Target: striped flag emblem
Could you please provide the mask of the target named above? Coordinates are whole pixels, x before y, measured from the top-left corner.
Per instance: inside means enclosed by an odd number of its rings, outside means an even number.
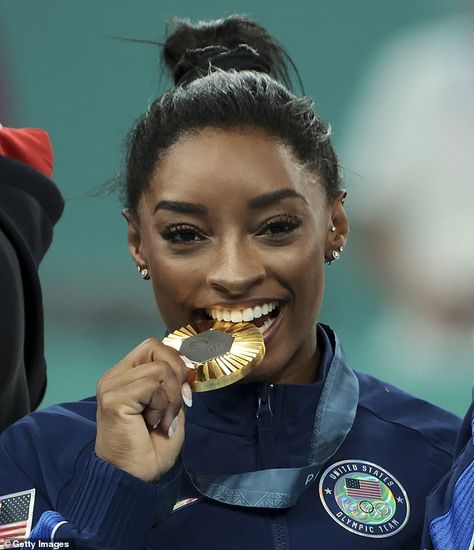
[[[382,498],[381,490],[379,482],[370,480],[350,478],[346,478],[346,492],[348,496],[358,498],[364,498],[369,499]]]
[[[177,501],[172,510],[173,512],[185,507],[190,504],[199,500],[200,500],[200,497],[190,497],[192,498],[188,498]]]
[[[26,539],[30,534],[34,503],[34,499],[35,489],[25,491],[4,496],[0,496],[0,549],[5,548],[4,543],[6,539]]]

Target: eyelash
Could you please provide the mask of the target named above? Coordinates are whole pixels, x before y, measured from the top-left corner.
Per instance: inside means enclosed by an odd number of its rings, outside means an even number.
[[[300,218],[293,216],[285,215],[281,215],[266,221],[260,230],[257,235],[262,236],[266,235],[276,239],[283,238],[288,234],[297,229],[301,226],[302,222]],[[270,229],[274,229],[279,227],[279,230],[275,232],[270,231],[266,232]]]
[[[183,234],[194,234],[194,236],[202,235],[200,230],[194,226],[186,224],[177,224],[175,225],[170,225],[164,228],[164,229],[161,233],[161,235],[165,240],[180,244],[185,244],[195,242],[202,239],[182,239]]]
[[[285,215],[281,215],[266,221],[258,231],[257,236],[268,237],[275,240],[280,240],[293,231],[299,228],[302,223],[301,219],[293,216]],[[201,241],[205,238],[200,230],[195,226],[187,224],[176,224],[165,227],[161,234],[162,238],[174,244],[188,244]],[[192,238],[183,238],[184,234]]]

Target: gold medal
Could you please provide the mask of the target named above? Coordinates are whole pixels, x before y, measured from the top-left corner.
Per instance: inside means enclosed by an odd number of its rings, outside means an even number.
[[[188,325],[172,332],[162,340],[164,344],[174,348],[193,362],[195,366],[195,377],[192,389],[197,392],[209,391],[229,385],[242,379],[256,366],[262,361],[265,353],[265,347],[262,335],[256,326],[246,322],[235,323],[220,321],[200,321],[194,325]]]

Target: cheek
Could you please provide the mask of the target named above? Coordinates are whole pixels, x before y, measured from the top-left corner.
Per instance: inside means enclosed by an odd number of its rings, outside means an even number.
[[[176,265],[175,262],[158,258],[155,257],[151,267],[151,279],[155,300],[164,322],[169,326],[174,325],[178,322],[182,308],[186,298],[192,291],[192,275],[188,270]]]
[[[291,278],[295,301],[294,304],[296,309],[294,313],[300,317],[302,322],[314,323],[318,316],[321,305],[324,288],[324,249],[319,239],[309,239],[299,246],[294,256],[289,264],[288,271]]]
[[[324,256],[320,255],[318,247],[317,253],[314,252],[306,255],[302,254],[301,256],[300,269],[296,271],[295,275],[298,286],[298,299],[303,301],[308,308],[313,309],[315,304],[320,304],[322,297],[324,282]]]
[[[296,313],[312,319],[317,316],[322,299],[324,284],[324,249],[321,243],[316,239],[307,241],[285,256],[279,258],[278,265],[275,261],[275,268],[278,270],[279,276],[290,288],[294,297],[294,305],[297,309]]]

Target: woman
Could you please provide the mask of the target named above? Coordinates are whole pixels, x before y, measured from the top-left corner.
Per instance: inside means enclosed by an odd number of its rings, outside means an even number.
[[[11,507],[23,498],[25,522],[34,525],[33,537],[74,538],[79,548],[314,548],[419,548],[425,498],[451,463],[458,418],[348,367],[335,334],[329,327],[316,323],[323,295],[324,265],[340,258],[349,233],[336,157],[326,128],[314,113],[310,100],[298,98],[286,89],[287,73],[282,50],[263,28],[242,17],[197,24],[181,22],[165,44],[164,57],[177,86],[152,104],[130,135],[125,188],[129,249],[142,277],[150,280],[160,313],[169,331],[203,319],[248,320],[261,328],[267,351],[263,361],[241,383],[207,393],[192,395],[187,376],[186,358],[154,338],[143,342],[98,381],[97,398],[54,407],[31,416],[4,434],[1,444],[1,494],[9,494]]]

